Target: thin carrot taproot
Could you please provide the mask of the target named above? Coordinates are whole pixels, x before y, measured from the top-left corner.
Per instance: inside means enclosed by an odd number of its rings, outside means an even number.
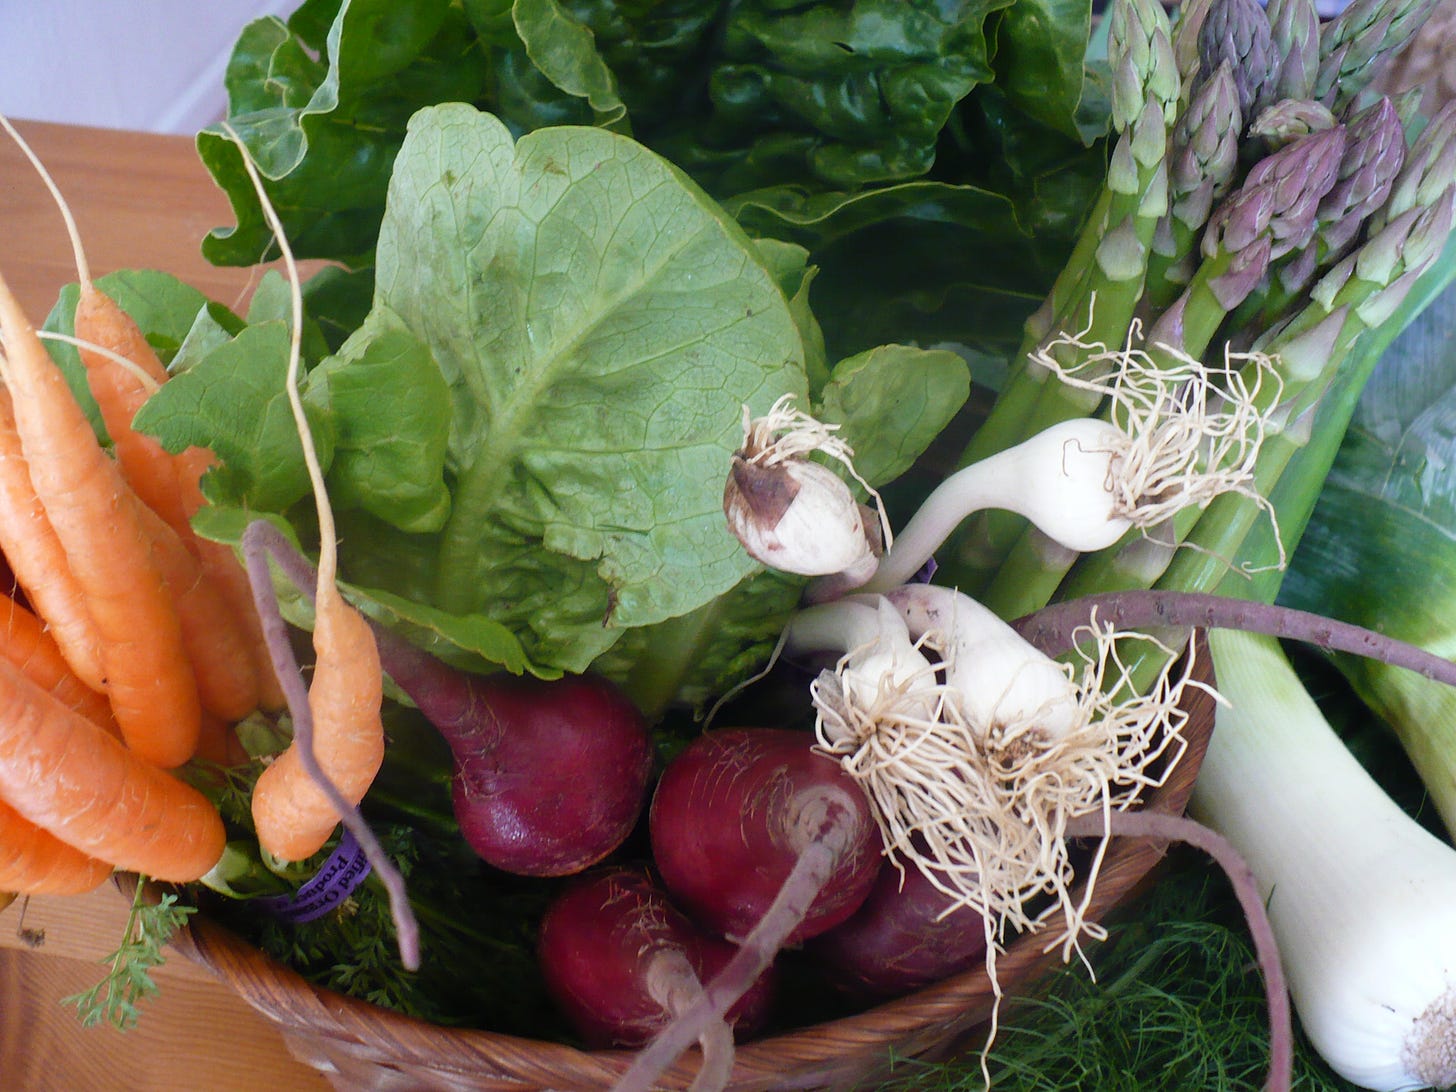
[[[83,853],[30,822],[9,806],[0,801],[0,890],[25,895],[58,895],[81,894],[98,888],[115,871],[112,865]]]
[[[166,882],[192,882],[207,872],[221,856],[227,838],[218,812],[200,792],[148,761],[31,682],[10,663],[0,660],[0,798],[20,815],[76,849],[123,870],[139,872]]]
[[[0,373],[10,392],[16,425],[31,480],[89,610],[99,641],[107,695],[127,744],[156,765],[171,766],[187,761],[195,745],[201,708],[192,670],[183,646],[180,622],[155,560],[149,538],[140,525],[130,493],[111,459],[104,453],[62,375],[45,350],[4,279],[0,277],[0,333],[4,342]]]
[[[0,386],[0,547],[25,598],[43,618],[71,670],[91,689],[104,692],[106,686],[99,638],[81,587],[72,573],[64,550],[35,491],[16,425],[9,391]]]
[[[71,670],[45,623],[32,612],[7,596],[0,599],[0,655],[11,662],[36,684],[110,733],[119,736],[119,731],[105,696],[84,684]]]
[[[368,623],[342,596],[337,586],[337,533],[311,431],[299,392],[303,309],[300,281],[291,249],[246,148],[232,133],[281,252],[291,290],[292,324],[286,390],[314,495],[321,545],[315,596],[313,642],[316,660],[307,698],[310,720],[308,747],[324,777],[352,808],[363,798],[384,760],[384,733],[382,720],[383,674],[378,649]],[[252,798],[252,812],[260,846],[286,860],[299,860],[319,850],[344,816],[316,779],[296,740],[257,779]]]

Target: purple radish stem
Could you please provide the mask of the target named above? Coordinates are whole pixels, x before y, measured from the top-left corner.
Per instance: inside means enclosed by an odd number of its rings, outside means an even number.
[[[1107,814],[1089,813],[1068,820],[1065,831],[1069,838],[1137,837],[1160,842],[1180,841],[1201,850],[1214,860],[1227,875],[1247,921],[1265,983],[1270,1029],[1270,1065],[1264,1089],[1268,1092],[1286,1092],[1291,1085],[1293,1040],[1289,997],[1276,940],[1252,870],[1230,841],[1210,828],[1186,816],[1150,811],[1113,811]]]
[[[1125,627],[1167,626],[1230,629],[1301,641],[1329,650],[1355,654],[1414,671],[1429,679],[1456,686],[1456,664],[1408,643],[1359,626],[1291,608],[1210,594],[1151,589],[1095,594],[1048,606],[1013,623],[1019,634],[1049,655],[1057,655],[1075,646],[1074,631],[1088,623],[1095,609],[1097,620]]]
[[[595,676],[570,676],[550,681],[500,674],[482,677],[457,670],[370,619],[384,669],[446,740],[456,761],[451,791],[462,835],[481,858],[493,866],[521,875],[552,876],[576,873],[602,860],[627,838],[642,812],[655,759],[649,728],[639,710],[609,681]],[[312,586],[312,566],[274,526],[258,520],[248,532],[267,542],[284,573],[306,593]]]
[[[404,878],[384,850],[356,806],[349,801],[320,767],[313,746],[313,726],[307,691],[299,666],[294,657],[287,629],[278,607],[266,556],[275,550],[268,536],[253,533],[255,528],[269,526],[257,520],[243,534],[242,543],[248,577],[273,667],[282,688],[293,724],[293,733],[302,766],[337,811],[346,829],[354,836],[387,891],[402,965],[409,971],[419,970],[420,946],[418,925],[408,899]],[[307,579],[298,586],[312,590],[312,581]]]

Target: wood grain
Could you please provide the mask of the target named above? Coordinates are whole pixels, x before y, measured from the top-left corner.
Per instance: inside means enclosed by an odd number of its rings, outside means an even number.
[[[330,1087],[324,1077],[291,1057],[278,1031],[206,970],[178,955],[157,972],[161,994],[146,1005],[140,1026],[125,1035],[106,1028],[82,1029],[74,1009],[60,1005],[60,998],[94,986],[103,970],[98,961],[114,950],[124,927],[129,902],[109,884],[84,897],[34,899],[0,908],[0,1087],[7,1092],[70,1092],[94,1089],[123,1092],[192,1087],[229,1092],[258,1089],[305,1092]],[[151,267],[173,273],[223,303],[234,305],[245,298],[258,273],[253,270],[212,268],[200,255],[200,239],[213,227],[232,223],[228,202],[202,166],[190,139],[18,121],[17,125],[49,169],[73,208],[95,276],[119,268]],[[61,287],[77,278],[63,223],[50,196],[28,162],[8,139],[0,139],[0,270],[35,324],[45,319]],[[26,930],[44,930],[45,944],[32,951],[18,934],[23,906]]]
[[[201,255],[201,241],[210,229],[234,225],[228,200],[211,179],[188,138],[16,120],[16,125],[51,173],[72,208],[95,277],[120,268],[157,268],[169,272],[230,307],[243,299],[258,275],[254,269],[212,267]],[[77,279],[65,226],[52,198],[28,161],[8,138],[0,140],[0,271],[37,325],[50,310],[62,286]]]

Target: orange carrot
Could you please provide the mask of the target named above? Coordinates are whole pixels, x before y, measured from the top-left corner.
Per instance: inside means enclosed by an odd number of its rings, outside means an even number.
[[[191,882],[207,872],[220,858],[226,839],[222,821],[210,802],[199,792],[135,754],[123,744],[30,682],[15,667],[0,659],[0,798],[29,821],[80,851],[127,871],[136,871],[166,882]]]
[[[72,671],[89,687],[100,692],[106,688],[99,639],[81,588],[71,572],[64,551],[35,492],[16,427],[9,391],[0,387],[0,547],[27,599],[42,616]]]
[[[315,668],[307,699],[312,722],[310,748],[322,773],[350,806],[359,804],[383,763],[384,735],[382,722],[383,676],[377,646],[366,620],[344,600],[337,587],[337,538],[322,472],[298,389],[303,315],[300,282],[291,249],[247,151],[234,135],[287,268],[293,317],[286,390],[315,498],[321,544],[314,609]],[[257,779],[251,803],[260,846],[285,860],[298,860],[320,849],[342,817],[335,804],[313,778],[296,741]]]
[[[37,685],[114,735],[120,734],[106,698],[80,681],[71,671],[45,624],[31,612],[6,596],[0,603],[0,655],[9,660]]]
[[[167,376],[158,357],[135,322],[123,309],[87,279],[82,280],[74,320],[79,356],[86,370],[88,385],[100,411],[122,474],[139,497],[174,529],[191,533],[182,500],[174,458],[156,439],[131,427],[136,413]],[[96,346],[134,363],[139,370],[133,373],[90,346]]]
[[[377,649],[367,623],[330,585],[321,585],[315,607],[314,646],[317,658],[308,698],[313,718],[313,745],[321,768],[345,797],[355,803],[362,799],[382,764],[385,742],[380,719],[382,676]],[[327,797],[305,770],[296,747],[292,746],[263,771],[254,788],[251,808],[260,845],[283,860],[300,860],[321,849],[341,818]]]
[[[28,895],[50,895],[81,894],[98,888],[114,871],[113,866],[83,853],[31,823],[6,804],[0,802],[0,890]]]
[[[198,557],[189,551],[175,531],[152,510],[134,499],[137,522],[150,539],[161,576],[170,590],[181,628],[182,640],[193,671],[202,708],[210,714],[233,722],[257,709],[259,692],[254,664],[240,627],[235,625],[230,606],[215,585],[207,579]]]
[[[233,619],[241,631],[253,664],[258,690],[258,706],[273,711],[283,709],[285,702],[266,643],[244,566],[230,546],[193,535],[192,544],[207,577],[227,602]],[[193,447],[180,453],[176,461],[183,506],[189,520],[207,503],[200,489],[201,477],[217,462],[214,454],[206,449]]]
[[[181,626],[127,488],[110,458],[102,451],[84,415],[5,282],[0,277],[0,333],[5,340],[0,372],[10,391],[16,424],[33,485],[87,604],[98,635],[108,697],[127,744],[149,760],[165,767],[180,764],[193,754],[201,714],[197,690],[182,642]]]
[[[93,282],[79,231],[68,204],[48,170],[20,134],[0,114],[0,122],[30,161],[53,198],[70,239],[81,289],[72,325],[90,389],[111,439],[121,475],[145,504],[173,529],[185,547],[203,562],[203,579],[218,585],[211,604],[224,607],[211,615],[210,626],[235,631],[219,641],[248,646],[249,675],[262,683],[270,709],[282,705],[241,565],[227,548],[200,541],[193,532],[189,521],[204,503],[198,482],[215,460],[210,451],[193,446],[173,456],[157,440],[131,427],[136,413],[169,374],[133,318]],[[221,716],[242,716],[223,711],[246,704],[245,713],[260,704],[256,697],[246,703],[209,701],[208,679],[201,680],[204,705]],[[203,672],[219,673],[217,667],[202,667]],[[190,629],[184,616],[184,634]]]

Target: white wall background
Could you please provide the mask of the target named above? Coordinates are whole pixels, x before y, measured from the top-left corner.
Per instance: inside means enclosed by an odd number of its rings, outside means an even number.
[[[224,116],[226,101],[222,72],[241,27],[263,15],[287,16],[301,0],[0,0],[0,112],[14,118],[191,135]]]

